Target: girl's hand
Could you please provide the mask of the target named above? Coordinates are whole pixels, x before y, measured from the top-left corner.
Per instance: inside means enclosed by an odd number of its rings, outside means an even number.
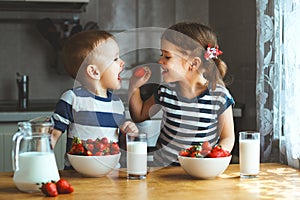
[[[145,66],[143,67],[139,67],[134,71],[133,75],[130,79],[129,89],[130,88],[133,92],[133,90],[138,88],[145,84],[150,78],[151,76],[151,71],[149,67]]]
[[[121,126],[120,129],[122,133],[122,134],[126,135],[124,134],[131,133],[138,134],[139,131],[136,125],[134,125],[136,124],[130,121],[128,121],[124,122]]]

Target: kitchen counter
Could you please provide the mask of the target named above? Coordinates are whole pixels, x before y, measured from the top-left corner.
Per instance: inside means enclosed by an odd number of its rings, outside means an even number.
[[[30,99],[29,104],[27,109],[23,110],[18,107],[18,102],[16,101],[0,101],[0,122],[12,122],[27,121],[37,117],[44,116],[50,116],[52,115],[56,105],[57,101],[57,100],[52,99],[54,100],[31,100]]]
[[[292,168],[288,166],[276,163],[262,163],[259,177],[251,179],[241,179],[239,176],[239,164],[231,164],[224,173],[215,179],[209,180],[203,180],[195,179],[185,173],[181,167],[157,168],[151,168],[150,172],[145,180],[127,180],[125,169],[116,170],[112,172],[107,176],[99,178],[90,178],[82,176],[75,171],[60,171],[61,176],[70,182],[75,190],[73,194],[65,194],[59,195],[52,199],[64,199],[68,200],[83,199],[110,199],[114,200],[121,199],[136,199],[140,200],[153,199],[167,199],[171,200],[182,199],[186,200],[193,199],[231,199],[241,199],[245,200],[260,199],[300,199],[300,171]],[[12,172],[0,173],[0,199],[16,199],[21,200],[32,199],[46,199],[41,192],[29,194],[18,191],[13,182],[12,176]]]

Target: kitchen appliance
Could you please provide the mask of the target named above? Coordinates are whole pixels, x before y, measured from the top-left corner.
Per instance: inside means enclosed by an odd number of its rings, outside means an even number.
[[[29,89],[29,77],[26,75],[20,75],[18,72],[17,74],[17,80],[16,78],[18,89],[18,103],[19,109],[24,110],[26,110],[28,107]]]
[[[40,191],[41,184],[47,182],[54,181],[58,181],[60,178],[57,167],[54,153],[51,147],[50,140],[50,132],[53,127],[53,123],[48,117],[40,117],[33,120],[26,122],[18,122],[19,129],[13,137],[13,144],[12,157],[14,173],[13,180],[15,184],[18,189],[24,192],[35,192]]]

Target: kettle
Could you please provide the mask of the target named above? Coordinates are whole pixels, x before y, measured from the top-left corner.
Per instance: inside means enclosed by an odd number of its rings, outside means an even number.
[[[17,188],[21,191],[30,193],[40,191],[41,184],[52,181],[58,181],[60,178],[58,170],[54,153],[51,147],[50,136],[50,132],[53,127],[53,122],[48,118],[40,117],[33,120],[26,122],[19,122],[18,124],[19,130],[13,135],[13,146],[12,155],[13,167],[14,173],[13,180]]]

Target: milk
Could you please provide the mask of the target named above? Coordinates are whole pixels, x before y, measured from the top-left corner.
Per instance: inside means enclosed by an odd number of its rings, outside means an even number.
[[[147,173],[147,142],[141,142],[135,141],[133,142],[127,142],[127,172],[129,176],[132,175],[146,175]]]
[[[54,153],[44,152],[26,152],[19,154],[19,170],[15,171],[13,179],[17,188],[22,191],[27,192],[31,192],[40,191],[39,187],[42,185],[36,185],[43,183],[51,181],[58,181],[60,178],[57,167]]]
[[[260,142],[259,140],[245,139],[241,139],[239,142],[239,148],[240,154],[239,152],[240,165],[240,169],[241,175],[256,175],[259,173],[260,159]]]

